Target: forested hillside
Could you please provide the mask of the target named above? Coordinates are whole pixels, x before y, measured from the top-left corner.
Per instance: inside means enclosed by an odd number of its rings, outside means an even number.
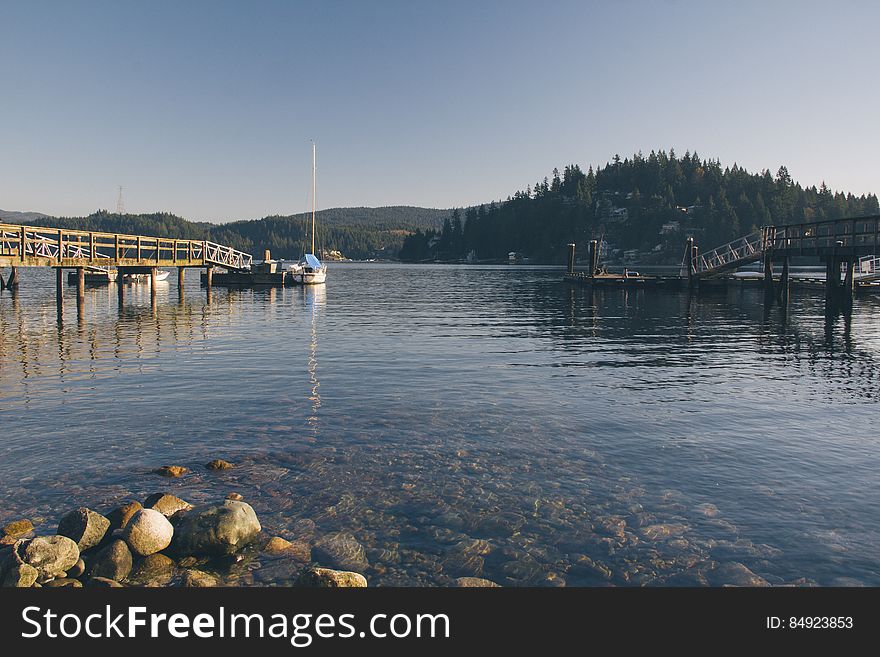
[[[590,239],[604,240],[608,260],[627,254],[644,262],[673,263],[681,258],[685,238],[692,234],[703,249],[715,247],[767,224],[782,224],[878,213],[878,198],[873,194],[858,196],[829,190],[825,185],[804,187],[793,181],[784,165],[773,175],[767,170],[753,174],[736,165],[723,168],[719,160],[703,160],[695,153],[677,157],[674,151],[662,151],[614,161],[594,171],[591,166],[586,173],[574,163],[501,202],[454,212],[441,229],[420,231],[407,238],[399,257],[409,261],[448,260],[502,260],[512,251],[537,262],[561,262],[568,242],[583,243]]]
[[[120,215],[101,210],[85,217],[52,217],[35,213],[8,213],[10,223],[27,223],[38,226],[55,226],[74,229],[189,239],[209,240],[229,245],[260,257],[264,249],[271,249],[273,257],[298,258],[310,244],[310,215],[272,216],[256,220],[216,224],[208,222],[192,222],[169,213],[129,214]],[[319,249],[336,250],[351,258],[360,259],[378,257],[395,258],[406,236],[417,230],[439,228],[451,211],[405,206],[380,208],[337,208],[317,212],[317,245]]]

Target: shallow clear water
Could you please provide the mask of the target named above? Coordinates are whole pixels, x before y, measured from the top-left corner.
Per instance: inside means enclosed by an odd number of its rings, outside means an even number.
[[[81,317],[70,289],[59,322],[51,271],[24,270],[19,294],[0,293],[0,523],[29,516],[40,533],[53,533],[59,516],[80,504],[101,510],[166,489],[195,504],[221,499],[234,490],[254,506],[268,534],[313,542],[329,532],[348,531],[366,548],[370,585],[450,584],[458,576],[481,576],[505,585],[570,585],[721,584],[738,581],[740,563],[770,583],[880,584],[878,388],[880,381],[880,302],[857,297],[851,317],[825,317],[823,296],[795,290],[786,314],[776,307],[766,314],[759,291],[738,290],[695,297],[671,292],[588,291],[561,284],[559,269],[364,265],[333,265],[325,287],[213,291],[209,304],[192,271],[182,304],[174,282],[159,283],[156,308],[151,308],[149,286],[130,286],[121,310],[114,286],[89,288]],[[296,565],[255,554],[240,568],[224,575],[231,584],[285,584],[295,575]],[[190,474],[172,481],[150,472],[165,463],[188,466]],[[214,457],[236,462],[234,470],[213,473],[202,466]]]

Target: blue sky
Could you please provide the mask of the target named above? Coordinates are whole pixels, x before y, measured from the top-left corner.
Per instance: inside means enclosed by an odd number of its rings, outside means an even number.
[[[447,208],[503,198],[568,163],[603,164],[615,155],[673,147],[758,170],[786,164],[796,180],[859,193],[879,192],[877,34],[880,2],[490,2],[362,1],[278,2],[164,1],[62,2],[0,0],[0,208],[70,215],[115,208],[117,185],[125,186],[126,208],[132,212],[167,210],[192,219],[222,221],[304,211],[308,205],[311,138],[318,144],[318,207],[407,204]]]

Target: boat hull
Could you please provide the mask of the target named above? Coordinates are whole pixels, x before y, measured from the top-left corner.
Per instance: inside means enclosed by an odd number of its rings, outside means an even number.
[[[301,285],[309,285],[324,284],[326,281],[326,271],[320,272],[302,272],[294,275],[295,280]]]

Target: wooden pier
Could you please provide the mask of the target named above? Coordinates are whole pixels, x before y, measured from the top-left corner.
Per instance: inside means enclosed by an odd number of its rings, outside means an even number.
[[[760,262],[763,269],[758,282],[764,289],[768,299],[785,299],[793,282],[790,272],[790,259],[797,256],[816,257],[825,264],[825,280],[795,281],[799,285],[810,287],[823,286],[829,302],[850,304],[856,288],[877,288],[880,280],[880,215],[815,222],[763,227],[760,230],[708,251],[701,253],[693,238],[687,239],[684,258],[679,276],[646,277],[623,274],[607,274],[598,265],[598,243],[593,239],[589,244],[588,271],[575,272],[575,244],[568,244],[568,265],[564,280],[571,283],[595,286],[645,287],[661,285],[667,287],[684,286],[693,291],[710,281],[714,284],[744,284],[743,279],[731,275],[745,265]]]
[[[0,224],[0,268],[12,267],[8,281],[0,278],[0,287],[14,287],[18,285],[17,269],[23,267],[51,267],[56,269],[56,292],[59,304],[63,297],[63,269],[75,269],[78,301],[83,299],[86,273],[116,272],[119,277],[128,274],[145,274],[150,276],[154,299],[156,292],[156,276],[158,268],[178,268],[178,287],[183,290],[186,268],[203,268],[207,276],[207,284],[210,288],[214,267],[221,267],[228,271],[246,272],[251,270],[253,261],[252,255],[210,241],[177,239],[8,224]],[[118,285],[121,299],[125,286]]]

